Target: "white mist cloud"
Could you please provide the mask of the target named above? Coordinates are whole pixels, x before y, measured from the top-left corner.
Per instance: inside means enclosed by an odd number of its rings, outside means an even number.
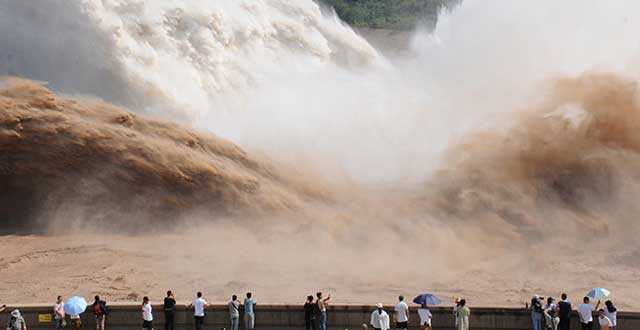
[[[198,2],[189,0],[156,2],[112,1],[52,1],[36,6],[31,2],[11,1],[0,3],[2,55],[12,73],[49,81],[53,88],[64,92],[89,94],[193,125],[231,139],[249,149],[261,151],[280,161],[311,163],[330,176],[340,172],[357,181],[420,182],[437,163],[439,153],[469,130],[493,125],[496,114],[515,109],[541,92],[545,79],[559,75],[570,75],[593,69],[623,72],[638,50],[639,4],[633,1],[465,1],[451,12],[443,13],[433,35],[418,31],[413,39],[413,55],[386,60],[356,34],[333,17],[325,17],[312,0],[298,1],[270,0]]]

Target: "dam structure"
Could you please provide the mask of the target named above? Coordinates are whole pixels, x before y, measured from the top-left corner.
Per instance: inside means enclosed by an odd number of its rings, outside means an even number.
[[[530,310],[523,308],[493,308],[471,307],[470,329],[479,330],[527,330],[532,328]],[[256,319],[255,330],[270,330],[305,329],[303,305],[256,305]],[[369,324],[371,312],[376,308],[372,305],[328,305],[328,330],[352,330],[361,329],[363,323]],[[117,305],[109,306],[106,324],[107,329],[127,330],[140,329],[142,322],[140,305]],[[9,307],[0,316],[0,323],[5,324],[12,308],[18,308],[23,315],[29,329],[34,330],[54,329],[51,306],[29,306],[27,307]],[[215,304],[206,309],[204,329],[230,329],[228,305]],[[452,307],[433,307],[433,329],[451,330],[455,329]],[[175,318],[177,330],[194,329],[193,309],[183,305],[177,305]],[[640,312],[618,312],[617,329],[640,329]],[[153,304],[154,329],[164,329],[164,316],[161,304]],[[82,315],[82,328],[87,329],[94,327],[94,319],[89,307]],[[419,329],[417,308],[411,307],[409,329]],[[575,312],[571,321],[571,330],[580,329],[580,323]],[[394,306],[385,306],[385,310],[392,316]],[[244,329],[243,318],[243,310],[241,306],[240,329]],[[396,327],[392,323],[391,328]]]

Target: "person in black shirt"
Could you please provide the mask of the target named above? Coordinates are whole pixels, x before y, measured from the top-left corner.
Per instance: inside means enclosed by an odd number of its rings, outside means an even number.
[[[316,330],[316,316],[319,312],[317,304],[313,301],[314,299],[312,295],[307,296],[307,300],[304,305],[305,322],[306,330]]]
[[[176,301],[174,295],[170,289],[167,293],[167,297],[164,298],[164,303],[163,307],[165,318],[165,323],[164,330],[174,330],[175,326],[175,309]]]
[[[567,299],[567,294],[563,292],[562,296],[562,300],[558,304],[558,315],[560,319],[558,329],[561,330],[570,330],[570,321],[572,312],[572,308],[571,304]]]

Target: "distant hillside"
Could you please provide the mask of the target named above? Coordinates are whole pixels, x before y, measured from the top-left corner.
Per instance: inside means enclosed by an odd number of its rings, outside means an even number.
[[[412,29],[418,23],[423,22],[429,25],[435,25],[437,18],[439,12],[444,9],[450,10],[463,0],[318,0],[322,3],[334,8],[339,17],[346,22],[353,26],[359,27],[382,28],[401,30]]]

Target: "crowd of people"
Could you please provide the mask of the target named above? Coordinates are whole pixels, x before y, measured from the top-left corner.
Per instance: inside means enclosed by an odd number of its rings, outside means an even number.
[[[325,297],[322,292],[317,292],[315,298],[310,294],[303,306],[305,325],[306,330],[327,330],[327,307],[331,298],[330,294]],[[257,303],[252,296],[252,292],[248,292],[242,304],[236,295],[233,295],[228,305],[231,330],[238,330],[240,322],[240,307],[243,307],[245,330],[254,330],[255,324],[255,307]],[[82,325],[79,313],[66,315],[63,296],[58,296],[53,308],[53,317],[55,330],[80,330]],[[195,330],[203,330],[206,309],[210,306],[201,292],[197,292],[195,299],[187,306],[193,309]],[[164,330],[175,330],[176,299],[172,291],[168,291],[162,306],[164,314]],[[369,325],[363,323],[363,329],[368,329],[370,324],[375,330],[390,330],[391,320],[380,302],[372,314]],[[109,313],[106,302],[96,295],[90,309],[94,317],[96,330],[104,330],[106,319]],[[456,319],[456,330],[468,330],[470,311],[464,299],[458,299],[453,311]],[[395,305],[394,319],[397,329],[408,330],[409,314],[409,307],[404,300],[404,296],[399,296],[399,302]],[[141,308],[142,324],[143,330],[153,330],[153,308],[148,297],[144,296],[142,300]],[[11,313],[7,326],[7,330],[26,330],[27,326],[19,310],[15,309]],[[427,305],[423,303],[418,310],[421,329],[431,329],[432,314]],[[0,313],[7,307],[3,305],[0,309]]]
[[[466,300],[461,298],[456,298],[453,309],[453,313],[455,320],[455,326],[456,330],[469,330],[469,323],[470,309],[466,305]],[[370,324],[374,330],[387,330],[391,328],[391,323],[389,315],[384,309],[383,304],[378,303],[375,310],[372,312],[369,325],[363,324],[361,329],[367,330]],[[409,307],[404,300],[404,296],[398,296],[398,302],[394,307],[394,312],[393,316],[395,323],[396,330],[407,330],[409,325],[409,315],[410,317]],[[418,309],[419,325],[420,329],[427,330],[432,330],[432,321],[433,315],[426,304],[421,304]],[[316,330],[307,326],[307,330]]]
[[[563,293],[560,300],[557,304],[553,297],[548,297],[545,304],[544,298],[537,295],[532,298],[530,307],[533,326],[533,330],[542,330],[543,318],[547,329],[556,330],[569,330],[573,310],[571,302],[569,302],[567,294]],[[583,297],[583,303],[578,305],[576,309],[582,330],[592,330],[594,322],[593,315],[594,311],[598,311],[597,322],[601,330],[616,330],[617,318],[617,309],[611,300],[606,300],[604,308],[600,308],[601,302],[599,300],[595,306],[591,303],[589,297]]]
[[[543,330],[543,325],[550,330],[569,330],[573,308],[566,294],[562,293],[559,303],[552,297],[544,298],[537,295],[532,298],[530,306],[533,330]],[[589,297],[585,297],[575,310],[579,318],[582,330],[593,330],[593,312],[598,311],[597,322],[601,330],[616,330],[617,310],[614,304],[609,300],[604,303],[604,307],[600,308],[600,300],[593,306]],[[383,304],[378,303],[371,315],[369,324],[362,324],[362,329],[367,330],[370,326],[375,330],[389,330],[394,322],[397,330],[407,330],[409,326],[410,309],[403,296],[398,296],[398,303],[394,306],[393,320],[385,310]],[[325,297],[322,292],[317,292],[315,296],[309,294],[303,306],[306,330],[327,330],[327,307],[331,298],[330,294]],[[256,318],[255,313],[256,300],[252,297],[252,293],[248,292],[242,303],[235,294],[228,303],[230,330],[238,330],[242,306],[243,308],[245,330],[254,330]],[[53,308],[53,318],[56,330],[70,329],[81,330],[80,315],[66,314],[62,295],[58,296]],[[463,298],[456,298],[453,310],[456,330],[468,330],[471,311]],[[201,292],[197,292],[195,297],[188,307],[193,309],[195,330],[203,330],[206,309],[210,306]],[[162,306],[164,314],[164,330],[175,330],[176,299],[172,291],[168,291]],[[90,309],[94,317],[96,330],[104,330],[108,312],[107,303],[96,295]],[[153,308],[147,296],[142,298],[141,311],[143,330],[153,330]],[[6,330],[27,330],[27,325],[19,310],[15,309],[11,311]],[[421,304],[418,311],[420,329],[431,330],[433,315],[426,304]],[[1,305],[0,312],[5,310],[7,306]]]

